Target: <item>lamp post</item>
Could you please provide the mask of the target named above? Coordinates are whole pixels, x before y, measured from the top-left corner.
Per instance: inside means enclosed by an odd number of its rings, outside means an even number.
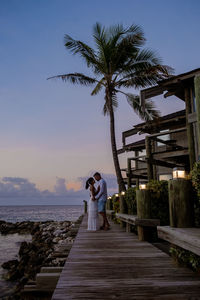
[[[173,227],[183,228],[187,227],[191,227],[193,226],[194,218],[194,208],[192,194],[192,186],[191,181],[186,179],[186,173],[184,169],[185,168],[175,168],[172,173],[173,175],[173,179],[169,180],[168,186],[169,196],[169,204],[170,222],[170,226]]]

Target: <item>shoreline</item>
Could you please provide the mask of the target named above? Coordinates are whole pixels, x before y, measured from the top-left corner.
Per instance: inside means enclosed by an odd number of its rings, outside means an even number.
[[[11,292],[11,295],[2,297],[1,300],[6,300],[23,299],[22,293],[25,285],[31,286],[33,288],[37,283],[37,274],[40,273],[41,269],[56,268],[62,268],[64,265],[79,228],[82,217],[81,215],[76,221],[42,221],[38,222],[26,221],[13,223],[0,220],[0,234],[5,235],[17,233],[20,234],[30,234],[32,237],[32,242],[23,241],[20,245],[18,253],[18,258],[7,261],[2,264],[2,268],[6,271],[3,277],[6,280],[14,283],[14,287]],[[50,289],[47,294],[50,295],[54,292]]]

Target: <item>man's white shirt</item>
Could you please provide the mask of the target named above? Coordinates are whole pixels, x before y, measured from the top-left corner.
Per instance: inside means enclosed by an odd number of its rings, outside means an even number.
[[[100,189],[98,194],[97,194],[95,198],[98,200],[107,201],[107,185],[104,179],[102,177],[99,181],[99,185]]]

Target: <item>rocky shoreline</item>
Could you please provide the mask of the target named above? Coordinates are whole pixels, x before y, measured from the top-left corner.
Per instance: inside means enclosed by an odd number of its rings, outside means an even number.
[[[18,255],[18,259],[8,261],[2,264],[2,267],[8,271],[4,274],[4,279],[15,283],[15,286],[10,296],[3,297],[2,300],[23,300],[23,295],[24,285],[35,283],[37,273],[39,273],[42,267],[63,267],[78,230],[82,217],[80,217],[76,222],[68,221],[56,221],[34,222],[29,221],[13,223],[2,221],[0,221],[0,233],[4,235],[16,233],[22,234],[29,233],[32,235],[32,242],[23,242],[21,243]]]

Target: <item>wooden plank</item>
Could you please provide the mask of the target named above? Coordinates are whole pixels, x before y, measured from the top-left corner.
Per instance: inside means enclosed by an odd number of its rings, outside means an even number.
[[[188,123],[192,123],[197,122],[197,113],[195,112],[191,113],[189,113],[188,116]]]
[[[158,237],[182,248],[190,251],[198,255],[200,255],[200,228],[173,228],[169,226],[158,226],[157,229],[158,233]]]
[[[160,224],[160,220],[158,219],[144,219],[140,218],[135,215],[130,215],[126,214],[116,213],[116,217],[125,222],[134,225],[139,226],[143,226],[150,227],[159,226]]]
[[[117,225],[112,223],[112,228],[108,231],[89,232],[86,230],[87,218],[85,217],[83,221],[64,267],[53,295],[52,300],[78,300],[113,299],[124,300],[165,299],[169,300],[194,299],[200,299],[200,278],[186,268],[180,268],[175,265],[170,257],[152,245],[146,242],[139,242],[134,234],[125,232]]]

